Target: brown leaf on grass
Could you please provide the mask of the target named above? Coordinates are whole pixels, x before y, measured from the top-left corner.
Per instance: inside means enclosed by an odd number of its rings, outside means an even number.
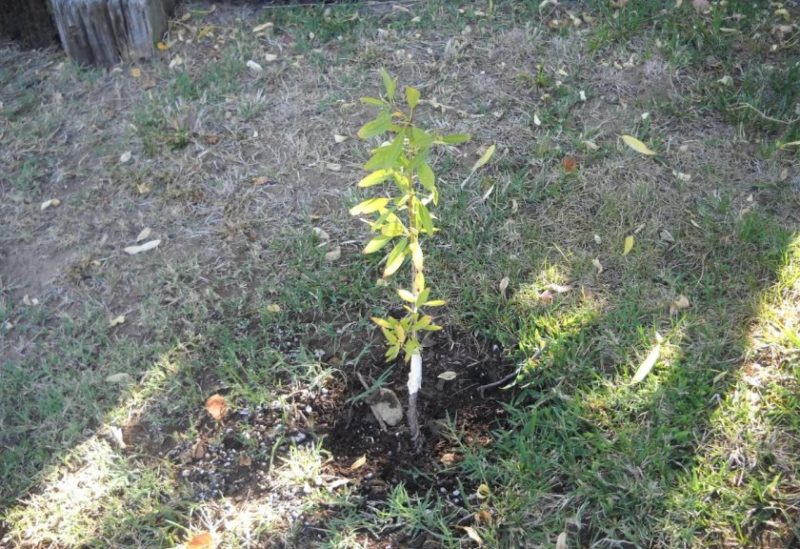
[[[258,186],[270,184],[274,183],[269,177],[265,176],[257,176],[252,179],[252,183],[254,186]]]
[[[670,304],[670,314],[673,315],[677,314],[677,313],[690,307],[690,303],[688,298],[685,295],[681,294]]]
[[[567,540],[567,533],[565,532],[561,532],[558,537],[556,543],[556,549],[568,549]]]
[[[486,509],[482,509],[475,513],[474,519],[476,524],[484,524],[491,525],[492,521],[492,514],[490,510]]]
[[[570,156],[565,156],[562,160],[562,166],[565,172],[570,173],[576,172],[578,167],[578,162],[574,157]]]
[[[440,461],[443,465],[447,466],[451,466],[463,460],[463,456],[452,452],[447,452],[441,456]]]
[[[710,4],[708,0],[692,0],[692,5],[697,12],[704,12],[710,9]]]
[[[250,467],[252,464],[252,460],[250,456],[246,454],[243,453],[239,455],[238,463],[240,467]]]
[[[220,140],[220,136],[215,134],[208,134],[203,137],[205,143],[209,145],[216,145]]]
[[[553,293],[549,291],[551,290],[546,290],[541,293],[538,296],[539,301],[544,304],[548,305],[552,303],[554,299]]]
[[[206,448],[205,444],[203,440],[199,440],[192,446],[191,453],[191,458],[194,460],[199,460],[204,458],[206,452]]]
[[[221,421],[227,413],[227,406],[225,398],[219,394],[215,394],[208,398],[205,403],[205,410],[217,421]]]
[[[209,532],[205,531],[193,535],[187,540],[186,545],[187,549],[213,549],[213,536]]]

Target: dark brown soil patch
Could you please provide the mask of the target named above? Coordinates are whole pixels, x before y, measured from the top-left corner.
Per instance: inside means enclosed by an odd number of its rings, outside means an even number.
[[[389,367],[378,353],[354,369],[344,371],[345,375],[319,391],[300,390],[286,396],[291,412],[277,404],[235,408],[220,424],[205,416],[199,421],[197,439],[180,442],[166,454],[176,465],[177,474],[187,482],[199,501],[221,497],[247,498],[269,491],[274,495],[276,491],[269,478],[270,471],[288,457],[292,445],[320,444],[330,456],[317,483],[328,486],[344,480],[369,500],[382,499],[392,487],[402,482],[410,493],[423,493],[432,489],[448,494],[454,504],[464,504],[453,470],[461,457],[448,434],[452,428],[468,443],[485,445],[491,442],[491,430],[504,416],[503,400],[509,397],[509,393],[496,388],[480,393],[478,389],[507,375],[513,368],[498,345],[479,341],[463,333],[437,332],[426,342],[423,387],[418,404],[425,442],[420,452],[414,450],[405,420],[383,430],[363,399],[353,403],[354,399],[365,392],[357,373],[370,383]],[[407,367],[399,360],[387,376],[383,387],[392,389],[403,403],[405,412]],[[455,380],[443,381],[438,376],[445,371],[456,372]]]

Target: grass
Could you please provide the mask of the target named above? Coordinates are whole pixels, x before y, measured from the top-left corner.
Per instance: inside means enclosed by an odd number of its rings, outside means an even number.
[[[193,12],[168,35],[170,48],[140,67],[141,74],[79,70],[53,52],[0,52],[1,215],[10,229],[0,233],[0,541],[9,546],[173,546],[206,529],[225,547],[260,545],[366,547],[379,541],[453,547],[469,544],[468,525],[491,547],[552,545],[563,531],[570,546],[793,546],[800,537],[797,514],[800,248],[798,242],[797,149],[780,146],[799,138],[797,42],[772,30],[784,20],[771,3],[715,2],[707,15],[649,0],[613,10],[605,1],[577,7],[497,2],[428,2],[403,9],[355,4],[263,9],[237,21],[238,7]],[[459,430],[457,418],[448,418],[440,446],[461,459],[418,477],[451,483],[446,493],[390,483],[381,496],[366,499],[356,486],[325,487],[340,476],[327,438],[301,445],[290,438],[299,411],[293,395],[332,390],[381,348],[368,317],[392,312],[391,292],[378,285],[379,259],[360,256],[363,229],[347,217],[368,145],[352,139],[337,144],[333,134],[352,136],[368,114],[357,98],[377,93],[376,68],[382,66],[424,91],[426,124],[438,129],[473,133],[471,144],[438,152],[435,164],[442,185],[441,234],[427,246],[433,291],[449,300],[443,323],[497,346],[521,369],[503,417],[486,434]],[[168,449],[192,443],[208,433],[204,399],[221,391],[233,410],[272,407],[287,429],[263,446],[247,431],[236,432],[240,444],[263,469],[268,492],[201,499]],[[160,247],[134,257],[121,252],[147,226]],[[460,188],[481,146],[498,144],[492,162]],[[660,153],[656,160],[639,156],[618,141],[621,134],[633,134]],[[658,359],[641,383],[631,379],[657,345]],[[62,205],[41,212],[39,202],[60,197]],[[219,445],[227,433],[219,428],[205,442]],[[576,159],[578,171],[565,171],[564,156]],[[340,260],[324,258],[333,246],[341,246]],[[267,21],[273,29],[256,35],[251,28]],[[622,254],[627,236],[636,238],[630,254]],[[791,22],[799,16],[794,3],[786,3]],[[573,22],[550,31],[551,19]],[[260,73],[246,67],[251,58],[263,66]],[[690,304],[674,310],[680,295]]]

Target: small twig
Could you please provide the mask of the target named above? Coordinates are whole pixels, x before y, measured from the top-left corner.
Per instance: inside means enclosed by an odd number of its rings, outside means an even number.
[[[501,385],[517,377],[521,371],[524,366],[524,363],[522,363],[511,373],[499,380],[482,386],[478,387],[478,392],[483,399],[485,390],[493,388]],[[530,360],[534,360],[540,356],[542,350],[540,347],[536,352]]]

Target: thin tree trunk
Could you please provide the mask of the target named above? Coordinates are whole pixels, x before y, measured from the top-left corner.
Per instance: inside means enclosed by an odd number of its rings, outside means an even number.
[[[154,52],[154,45],[167,29],[168,17],[174,7],[175,0],[52,0],[54,16],[62,44],[67,54],[80,64],[91,65],[111,66],[123,60],[131,60],[150,57]]]

